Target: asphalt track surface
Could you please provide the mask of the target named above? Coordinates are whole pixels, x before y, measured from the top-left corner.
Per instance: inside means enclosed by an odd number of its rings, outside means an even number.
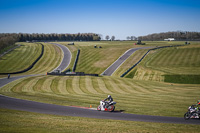
[[[127,51],[120,57],[109,67],[100,75],[108,76],[111,76],[123,63],[124,62],[136,51],[142,49],[148,49],[153,47],[141,47],[139,48],[134,48],[130,49]]]
[[[200,121],[198,120],[193,119],[189,120],[184,120],[183,118],[171,117],[156,116],[142,115],[138,115],[125,113],[117,112],[100,112],[96,110],[92,110],[88,108],[82,108],[66,106],[63,106],[51,104],[42,103],[31,101],[24,100],[12,98],[0,95],[0,108],[4,108],[17,110],[24,111],[40,113],[47,114],[57,115],[68,116],[85,117],[89,118],[108,119],[119,120],[134,121],[153,122],[163,123],[167,123],[186,124],[200,124]]]
[[[63,59],[58,67],[52,71],[58,70],[62,71],[66,69],[69,65],[71,60],[71,53],[69,49],[67,47],[60,44],[54,43],[50,43],[55,45],[59,47],[60,47],[63,52],[64,56]]]
[[[0,108],[12,109],[16,110],[32,112],[47,114],[57,115],[68,116],[87,117],[88,118],[109,119],[117,120],[136,121],[150,122],[167,123],[186,124],[196,124],[200,125],[200,120],[193,119],[189,120],[184,120],[183,118],[173,117],[154,116],[144,115],[138,115],[134,114],[122,113],[120,111],[110,112],[100,112],[96,110],[92,110],[88,108],[84,108],[67,106],[54,105],[54,104],[41,103],[32,101],[25,100],[13,98],[1,95],[0,96]],[[9,78],[11,79],[4,78],[0,79],[0,88],[9,83],[15,80],[26,77],[33,76],[38,76],[36,75],[25,75],[23,76],[18,76]],[[65,67],[67,66],[63,67],[61,68],[67,68]]]

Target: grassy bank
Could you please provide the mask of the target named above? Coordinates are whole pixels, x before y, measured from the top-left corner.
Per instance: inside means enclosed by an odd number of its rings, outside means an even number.
[[[94,107],[98,106],[100,100],[104,99],[110,93],[114,99],[117,103],[116,110],[124,110],[128,113],[141,114],[151,115],[166,116],[170,116],[183,117],[183,115],[187,109],[188,106],[192,104],[199,99],[200,92],[199,85],[194,84],[194,85],[169,84],[161,82],[146,81],[129,79],[129,78],[103,77],[92,77],[86,76],[81,77],[47,76],[39,76],[35,77],[31,77],[18,80],[11,83],[7,85],[0,89],[1,94],[24,99],[42,102],[55,104],[62,105],[72,105],[88,107],[91,105]]]
[[[21,46],[15,49],[11,52],[8,53],[2,57],[1,56],[0,63],[0,73],[7,73],[20,71],[25,69],[29,67],[39,56],[41,52],[41,45],[36,43],[21,43]]]
[[[57,132],[74,133],[79,132],[86,133],[90,132],[91,133],[106,133],[104,132],[115,133],[136,132],[138,133],[151,132],[155,133],[156,132],[168,133],[173,132],[181,133],[192,132],[194,133],[199,131],[198,130],[199,126],[195,125],[172,124],[155,123],[145,122],[136,122],[128,121],[110,120],[96,119],[88,118],[74,117],[66,116],[60,116],[43,114],[33,113],[21,111],[17,111],[5,109],[0,109],[0,132],[27,132],[31,133],[40,132],[50,132],[52,133]]]
[[[41,45],[36,43],[19,43],[23,45],[11,52],[2,57],[0,61],[0,72],[10,72],[22,70],[26,68],[40,55],[41,51]],[[60,48],[54,45],[46,43],[43,43],[44,47],[44,53],[40,60],[36,63],[32,69],[27,72],[20,74],[10,75],[12,76],[10,77],[19,75],[38,74],[46,74],[46,72],[49,72],[56,68],[60,63],[63,55]],[[0,77],[5,77],[8,75],[1,75]]]
[[[126,75],[129,77],[133,77],[133,79],[141,80],[158,81],[164,81],[174,83],[178,83],[191,84],[189,83],[195,84],[199,84],[199,77],[198,77],[200,70],[200,61],[199,57],[200,49],[200,42],[191,42],[191,45],[187,45],[179,47],[166,48],[162,49],[156,50],[151,51],[138,66],[129,73]],[[177,44],[181,44],[181,42],[171,42],[169,43]],[[134,76],[131,75],[134,73]]]

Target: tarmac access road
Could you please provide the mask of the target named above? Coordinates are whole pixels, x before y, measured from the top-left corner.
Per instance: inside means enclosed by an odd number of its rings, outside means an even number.
[[[133,48],[128,50],[120,57],[110,66],[100,75],[108,76],[111,76],[125,61],[136,51],[142,49],[148,49],[153,47],[141,47],[139,48]]]

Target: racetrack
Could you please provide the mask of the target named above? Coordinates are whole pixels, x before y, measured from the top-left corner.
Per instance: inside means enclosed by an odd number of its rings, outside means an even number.
[[[87,117],[91,118],[108,119],[122,120],[135,121],[155,122],[164,123],[168,123],[187,124],[200,124],[200,120],[187,120],[187,121],[182,118],[172,117],[155,116],[141,115],[130,114],[118,112],[117,111],[112,113],[106,112],[99,112],[95,110],[86,109],[75,107],[64,106],[49,104],[30,101],[2,96],[0,94],[0,108],[4,108],[17,110],[33,112],[48,114],[60,115],[67,116],[72,116]],[[21,78],[29,76],[36,76],[34,75],[24,75],[26,76],[22,76],[12,77],[9,79],[4,78],[0,79],[0,88],[8,83]],[[64,54],[64,56],[63,60],[60,65],[61,65],[64,60],[65,62],[65,55],[67,51],[63,50]],[[64,65],[60,68],[64,69],[68,66]],[[135,51],[135,50],[136,49],[132,50]]]
[[[135,121],[153,122],[166,123],[186,124],[200,124],[200,121],[198,120],[185,120],[182,118],[172,117],[154,116],[144,115],[126,114],[128,113],[115,112],[109,113],[111,112],[100,112],[96,110],[87,109],[75,107],[65,106],[56,105],[52,104],[41,103],[37,102],[24,100],[12,98],[4,96],[0,96],[0,108],[4,108],[18,110],[31,112],[35,112],[40,113],[57,115],[68,116],[88,117],[89,118],[108,119],[120,120]]]
[[[130,49],[127,51],[120,57],[109,67],[100,75],[108,76],[111,76],[123,63],[124,62],[136,51],[142,49],[148,49],[153,47],[141,47],[139,48],[134,48]]]
[[[55,45],[59,47],[60,47],[63,53],[64,54],[63,59],[58,67],[53,70],[53,71],[58,70],[63,71],[69,66],[71,59],[72,56],[70,50],[66,47],[60,44],[54,43],[50,43]]]

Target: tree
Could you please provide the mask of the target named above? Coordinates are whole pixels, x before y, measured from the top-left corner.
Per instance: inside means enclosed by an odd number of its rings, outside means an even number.
[[[110,39],[109,35],[106,35],[105,39],[108,40]]]
[[[115,40],[115,36],[112,36],[111,39],[113,42]]]
[[[131,36],[130,39],[132,40],[136,40],[136,37],[135,36]]]
[[[127,36],[127,40],[130,40],[130,38],[131,37]]]

